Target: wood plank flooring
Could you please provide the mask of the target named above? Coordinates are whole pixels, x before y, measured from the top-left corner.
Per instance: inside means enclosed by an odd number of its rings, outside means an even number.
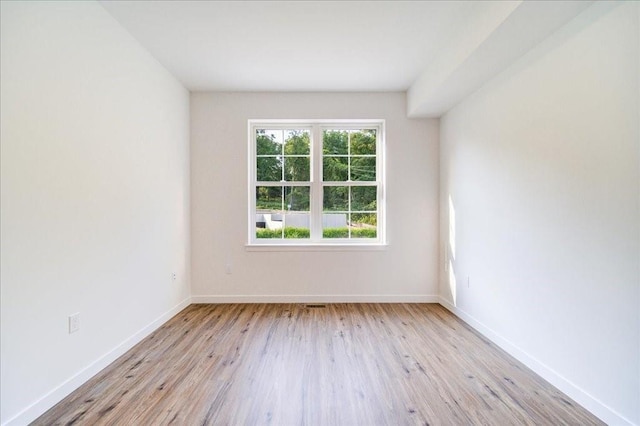
[[[603,423],[562,393],[480,335],[441,306],[434,304],[329,304],[322,308],[293,304],[232,304],[228,305],[191,305],[35,421],[34,425],[416,425],[501,425],[520,424],[543,425],[594,425]]]

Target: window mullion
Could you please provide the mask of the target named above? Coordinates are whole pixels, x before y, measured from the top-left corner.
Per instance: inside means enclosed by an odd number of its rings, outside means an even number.
[[[256,130],[254,126],[249,126],[250,135],[249,140],[249,156],[248,165],[249,193],[248,200],[250,212],[248,219],[249,237],[249,242],[250,244],[254,242],[256,238],[256,196],[257,186],[256,182],[257,174],[257,154],[256,147],[257,141],[256,134]]]
[[[351,239],[351,232],[352,214],[351,209],[352,211],[351,204],[352,193],[351,166],[351,131],[348,131],[347,143],[348,165],[348,169],[347,180],[346,184],[348,187],[348,205],[347,222],[348,238]]]
[[[383,152],[384,146],[382,139],[384,136],[384,132],[383,125],[378,125],[376,132],[376,169],[377,201],[376,211],[377,217],[377,237],[378,241],[385,241],[386,239],[384,234],[386,230],[385,221],[386,212],[384,211],[386,194],[384,193],[385,189],[384,173],[385,173],[383,162],[385,158],[385,153]]]
[[[283,182],[285,182],[285,153],[284,149],[285,141],[284,130],[281,130],[282,136],[281,135],[282,140],[282,144],[280,148],[280,158],[282,159],[281,180]],[[284,200],[283,202],[283,207],[284,205]],[[284,198],[284,193],[283,196]]]
[[[312,200],[311,204],[310,233],[312,241],[320,241],[322,233],[322,160],[322,135],[320,126],[316,124],[312,129],[312,167],[311,186]]]

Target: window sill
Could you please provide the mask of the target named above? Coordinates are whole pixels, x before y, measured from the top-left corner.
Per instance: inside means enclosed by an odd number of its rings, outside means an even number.
[[[353,251],[382,251],[387,249],[388,244],[378,244],[249,244],[245,245],[245,251],[266,252],[301,252],[330,251],[340,252]]]

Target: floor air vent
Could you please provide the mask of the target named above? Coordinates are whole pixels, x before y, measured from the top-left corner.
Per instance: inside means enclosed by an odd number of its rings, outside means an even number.
[[[326,306],[326,304],[305,304],[305,307],[308,308],[325,308]]]

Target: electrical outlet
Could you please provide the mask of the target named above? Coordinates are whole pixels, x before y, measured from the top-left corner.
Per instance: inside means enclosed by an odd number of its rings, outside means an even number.
[[[174,272],[173,271],[171,278],[172,276],[172,280],[175,281],[177,276],[178,275]]]
[[[470,278],[471,277],[467,276],[467,288],[471,287],[470,286]]]
[[[79,331],[80,325],[80,313],[71,314],[68,318],[69,334]]]
[[[227,274],[231,274],[232,272],[232,266],[230,262],[227,262],[225,265],[225,273]]]

